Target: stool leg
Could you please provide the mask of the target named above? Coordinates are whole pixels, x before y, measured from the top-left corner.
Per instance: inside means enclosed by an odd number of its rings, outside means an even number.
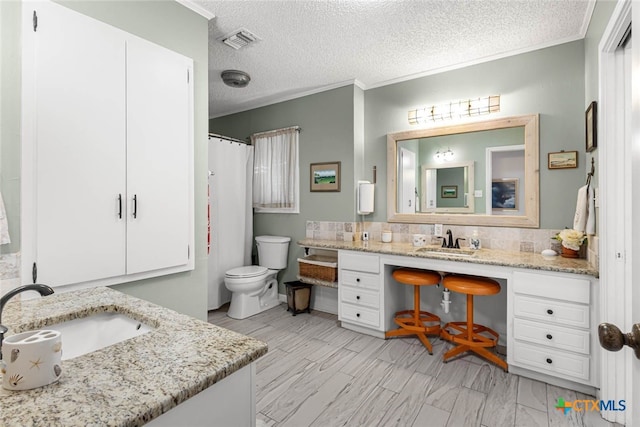
[[[473,341],[473,295],[471,294],[467,294],[467,338],[469,341]]]
[[[420,325],[420,289],[418,285],[414,285],[414,321],[416,326]]]

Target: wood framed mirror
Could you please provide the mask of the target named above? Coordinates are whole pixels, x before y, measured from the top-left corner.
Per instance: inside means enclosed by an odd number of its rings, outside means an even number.
[[[392,133],[387,135],[387,222],[412,223],[442,223],[454,225],[470,225],[539,228],[539,116],[535,114],[502,118]],[[491,197],[496,188],[490,184],[499,180],[517,180],[519,189],[517,210],[492,209]],[[427,188],[426,173],[448,168],[448,164],[452,166],[465,164],[467,176],[458,183],[453,177]],[[438,209],[433,194],[438,194],[442,198],[441,190],[445,191],[445,199],[462,199],[462,209]],[[442,152],[447,152],[449,161],[442,161]],[[518,157],[498,158],[505,153]],[[525,147],[518,150],[514,147]]]

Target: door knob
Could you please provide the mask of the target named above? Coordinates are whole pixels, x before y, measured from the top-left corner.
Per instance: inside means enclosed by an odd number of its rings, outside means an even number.
[[[640,360],[640,323],[634,324],[630,332],[626,334],[622,333],[618,327],[612,324],[606,323],[601,323],[598,328],[598,332],[600,344],[603,348],[609,351],[619,351],[625,344],[633,349],[634,349],[636,357]]]

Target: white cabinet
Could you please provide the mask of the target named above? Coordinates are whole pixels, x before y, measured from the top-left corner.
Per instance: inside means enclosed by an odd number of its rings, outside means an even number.
[[[510,292],[513,317],[512,332],[509,344],[510,370],[521,368],[541,374],[596,387],[597,381],[594,342],[598,340],[591,334],[595,329],[595,314],[593,292],[591,280],[576,275],[514,271]]]
[[[384,337],[384,327],[382,305],[382,287],[380,269],[380,259],[378,255],[360,253],[344,251],[339,251],[338,262],[338,279],[339,283],[338,290],[339,298],[338,315],[343,327],[377,336]]]
[[[31,3],[23,2],[23,147],[22,159],[23,241],[22,274],[26,281],[37,272],[37,281],[55,286],[93,282],[109,284],[193,269],[193,105],[192,60],[183,56],[52,2]],[[37,15],[37,27],[31,25]]]

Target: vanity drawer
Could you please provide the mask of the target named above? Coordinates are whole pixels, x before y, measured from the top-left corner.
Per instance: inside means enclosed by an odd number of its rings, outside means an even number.
[[[375,310],[356,306],[344,303],[345,304],[341,304],[341,312],[342,320],[360,324],[371,327],[379,328],[380,324],[380,316],[379,311]]]
[[[557,299],[585,304],[589,304],[590,300],[590,280],[555,276],[551,275],[522,272],[516,271],[513,276],[513,286],[516,293]]]
[[[529,321],[516,318],[514,321],[514,339],[553,347],[557,349],[566,350],[589,355],[590,351],[590,332],[587,330],[576,330],[548,324]]]
[[[379,293],[345,286],[340,288],[341,297],[341,301],[352,304],[361,306],[365,306],[377,309],[379,306]]]
[[[570,353],[543,347],[517,342],[514,344],[513,355],[515,364],[520,366],[547,374],[552,373],[569,379],[585,381],[589,381],[590,358],[587,356]]]
[[[380,263],[379,256],[375,255],[362,254],[349,252],[339,252],[339,264],[340,268],[351,270],[375,273],[379,273],[380,269]]]
[[[365,273],[358,271],[354,271],[341,269],[340,272],[340,285],[345,285],[357,287],[362,287],[374,290],[380,290],[380,275],[377,274]]]
[[[516,294],[514,297],[514,315],[517,317],[522,317],[554,323],[563,326],[574,326],[588,329],[590,327],[589,318],[589,306],[558,301],[547,299],[530,297]]]

